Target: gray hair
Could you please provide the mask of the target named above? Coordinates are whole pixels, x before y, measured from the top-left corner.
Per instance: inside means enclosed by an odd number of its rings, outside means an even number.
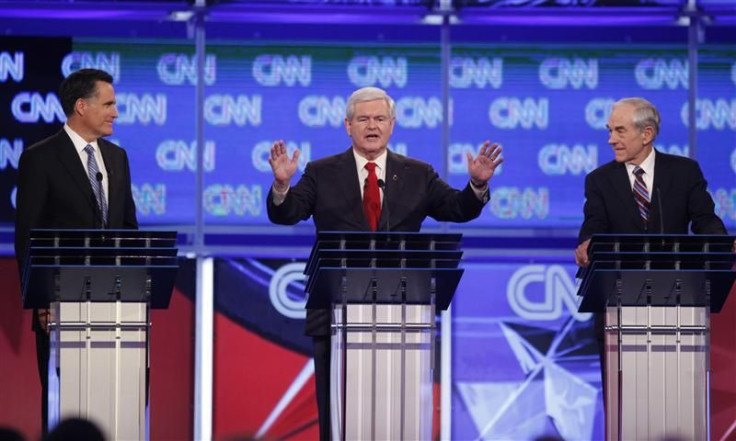
[[[633,120],[634,125],[640,133],[647,127],[652,127],[653,131],[653,141],[658,136],[661,119],[658,111],[655,106],[644,98],[636,97],[620,99],[612,106],[625,105],[630,105],[634,107]]]
[[[352,120],[355,108],[355,104],[362,102],[374,101],[383,99],[387,103],[391,119],[395,119],[395,102],[384,90],[374,87],[364,87],[353,92],[349,98],[346,107],[346,117],[348,120]]]

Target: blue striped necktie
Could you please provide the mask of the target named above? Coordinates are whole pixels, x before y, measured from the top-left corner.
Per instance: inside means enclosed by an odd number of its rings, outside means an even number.
[[[650,196],[643,178],[644,170],[638,166],[636,166],[633,171],[635,178],[633,188],[633,192],[639,213],[644,223],[645,227],[647,226],[650,201]]]
[[[100,171],[94,154],[95,150],[93,146],[88,144],[84,149],[88,156],[87,169],[88,167],[88,176],[94,195],[96,199],[102,215],[102,221],[103,225],[107,225],[107,219],[108,209],[102,184],[102,180],[98,180],[97,176]]]

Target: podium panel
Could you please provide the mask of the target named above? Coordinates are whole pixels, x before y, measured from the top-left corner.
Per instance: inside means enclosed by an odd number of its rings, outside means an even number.
[[[606,436],[607,440],[652,439],[708,439],[709,361],[709,307],[628,307],[622,308],[608,307],[606,313],[605,342],[606,351],[605,356],[606,409],[608,414]]]
[[[49,411],[51,424],[70,417],[79,417],[93,421],[105,434],[107,439],[138,440],[148,439],[146,423],[147,377],[148,307],[146,303],[54,302],[52,306],[52,322],[50,326],[50,343],[49,396]]]
[[[710,385],[710,313],[720,311],[736,279],[736,255],[733,251],[734,236],[649,235],[593,235],[588,250],[590,265],[582,270],[583,278],[578,295],[583,296],[579,311],[604,314],[604,379],[607,440],[660,439],[682,439],[705,440],[710,438],[709,409]]]
[[[431,305],[378,305],[347,305],[345,317],[341,304],[333,308],[335,336],[332,341],[331,399],[336,409],[344,409],[344,418],[337,411],[332,414],[333,439],[341,439],[344,425],[345,439],[386,440],[390,439],[417,440],[431,439],[432,427],[433,361],[434,357],[435,313]],[[340,364],[344,361],[344,370]]]
[[[306,287],[309,308],[328,309],[332,312],[332,321],[330,385],[332,440],[431,440],[433,419],[433,382],[436,309],[444,310],[449,306],[463,271],[458,267],[462,253],[459,244],[461,236],[457,234],[323,232],[318,235],[305,271],[309,278]]]

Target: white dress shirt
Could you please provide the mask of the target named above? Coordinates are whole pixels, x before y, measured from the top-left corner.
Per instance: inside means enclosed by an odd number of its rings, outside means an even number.
[[[364,188],[364,183],[368,176],[368,170],[364,168],[366,163],[373,162],[376,164],[376,174],[378,179],[383,181],[385,186],[386,180],[386,172],[387,150],[374,160],[370,161],[360,155],[353,149],[360,185],[359,186],[362,201]],[[272,188],[272,202],[277,206],[283,203],[290,188],[290,184],[284,191],[278,191],[274,185]],[[487,185],[479,189],[472,185],[471,188],[478,199],[484,202],[487,196],[488,188]],[[382,189],[380,193],[381,202],[383,202],[384,192]]]
[[[109,208],[109,181],[107,172],[103,158],[97,142],[97,140],[88,143],[79,135],[75,132],[66,124],[63,127],[71,139],[79,156],[86,174],[88,175],[88,154],[83,150],[88,144],[92,145],[95,150],[94,154],[99,170],[103,177],[102,184],[103,186],[104,196]]]
[[[360,185],[361,199],[362,200],[364,192],[365,183],[369,173],[365,166],[369,162],[374,162],[376,165],[375,171],[378,179],[383,181],[385,186],[385,177],[387,153],[385,151],[377,158],[371,161],[361,156],[353,149],[353,153],[355,158],[358,176]],[[382,189],[379,191],[382,204],[384,195],[384,190]]]
[[[654,173],[655,163],[655,149],[652,150],[645,160],[638,166],[645,171],[642,177],[643,180],[646,185],[650,200],[652,200],[653,192]],[[625,163],[626,168],[631,188],[633,193],[634,182],[636,178],[633,172],[636,166],[631,163]]]

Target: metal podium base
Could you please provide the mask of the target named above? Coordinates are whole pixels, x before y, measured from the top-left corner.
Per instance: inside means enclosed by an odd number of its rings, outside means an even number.
[[[147,365],[148,312],[146,303],[129,303],[57,302],[52,304],[51,347],[49,375],[49,426],[53,428],[62,418],[79,417],[90,420],[97,424],[109,440],[148,440],[146,418],[147,390]]]
[[[333,308],[333,325],[331,377],[332,440],[431,440],[433,403],[432,386],[435,320],[434,305],[347,305],[347,316],[344,322],[342,305]],[[343,344],[346,335],[347,345]]]
[[[699,440],[709,439],[709,307],[642,306],[632,307],[608,307],[606,313],[606,440],[678,439]]]

